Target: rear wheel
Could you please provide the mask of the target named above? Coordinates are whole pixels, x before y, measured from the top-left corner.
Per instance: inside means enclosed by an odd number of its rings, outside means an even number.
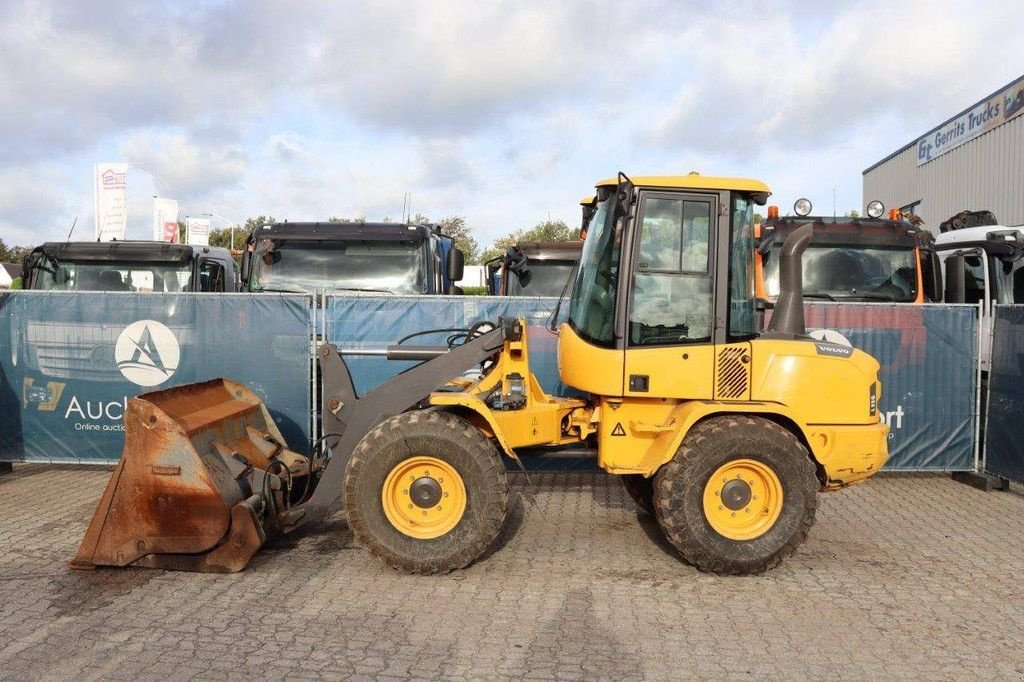
[[[503,463],[492,442],[470,423],[450,413],[431,410],[407,412],[384,421],[363,438],[349,461],[344,482],[344,507],[354,536],[368,551],[398,570],[423,574],[446,572],[466,566],[483,554],[497,536],[506,518],[508,499],[508,484]]]
[[[686,560],[702,570],[722,574],[744,575],[760,573],[773,567],[792,554],[806,538],[813,523],[817,504],[818,481],[808,451],[793,434],[770,420],[742,415],[731,415],[710,419],[695,426],[687,435],[673,459],[661,468],[655,478],[654,501],[656,516],[667,538]]]

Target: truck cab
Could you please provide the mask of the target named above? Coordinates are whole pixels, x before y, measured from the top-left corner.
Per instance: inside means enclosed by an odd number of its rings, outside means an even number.
[[[462,289],[455,284],[463,276],[464,254],[436,226],[417,224],[375,223],[285,222],[265,225],[255,229],[249,234],[243,255],[241,280],[245,291],[311,293],[318,291],[337,292],[357,291],[390,294],[462,294]]]
[[[945,285],[944,300],[950,303],[982,304],[981,327],[982,331],[981,364],[983,371],[988,371],[991,353],[991,335],[994,304],[1024,304],[1024,225],[1010,226],[1000,225],[989,211],[965,211],[940,224],[940,233],[936,239],[936,249],[941,260]]]
[[[941,279],[932,234],[922,226],[913,224],[896,211],[891,211],[888,218],[881,218],[882,207],[878,201],[872,211],[877,216],[860,218],[809,216],[810,202],[806,201],[806,213],[779,218],[777,206],[769,206],[767,219],[761,227],[755,262],[756,295],[763,307],[772,307],[779,292],[779,250],[787,237],[804,224],[814,225],[812,239],[803,257],[804,278],[803,285],[805,299],[850,302],[879,302],[917,304],[941,300]]]
[[[23,262],[23,289],[68,291],[181,292],[233,292],[237,290],[237,273],[234,260],[227,249],[214,247],[187,245],[148,241],[112,241],[108,242],[49,242],[35,248]]]
[[[496,294],[502,296],[534,296],[557,297],[562,294],[567,282],[580,257],[583,246],[582,240],[559,242],[525,242],[514,245],[497,262]]]

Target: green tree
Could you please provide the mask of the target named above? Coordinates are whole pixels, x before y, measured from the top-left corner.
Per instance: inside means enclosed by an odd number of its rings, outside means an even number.
[[[443,234],[452,238],[455,245],[464,253],[466,264],[480,264],[480,244],[474,237],[465,217],[458,215],[451,215],[436,222]],[[410,219],[410,224],[436,224],[432,220],[422,214],[418,213]]]
[[[764,216],[758,212],[753,212],[753,224],[764,224],[765,220]]]
[[[842,216],[851,219],[856,219],[861,217],[857,210],[851,210],[846,213]]]
[[[367,221],[365,216],[358,216],[355,218],[351,218],[335,216],[331,216],[328,220],[329,223],[353,224],[365,224]]]
[[[503,255],[508,247],[518,243],[527,242],[533,242],[566,241],[578,239],[578,232],[560,220],[555,221],[547,220],[539,223],[532,228],[516,230],[504,237],[498,239],[482,253],[481,262],[485,262],[489,259]]]
[[[1,237],[0,239],[0,262],[9,263],[21,263],[24,258],[32,251],[33,246],[22,246],[8,247]]]

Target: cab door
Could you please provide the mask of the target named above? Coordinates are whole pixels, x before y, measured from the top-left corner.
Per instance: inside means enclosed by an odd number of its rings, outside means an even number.
[[[714,395],[715,348],[713,341],[716,326],[715,303],[720,194],[643,191],[640,196],[634,238],[625,345],[624,395],[630,397],[693,399],[712,399]]]

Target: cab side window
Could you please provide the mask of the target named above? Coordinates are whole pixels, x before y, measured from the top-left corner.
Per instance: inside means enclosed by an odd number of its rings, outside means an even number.
[[[665,198],[654,195],[644,198],[641,208],[639,235],[629,323],[629,344],[636,346],[710,342],[713,324],[712,307],[712,280],[710,270],[710,229],[714,201],[682,198]]]
[[[965,268],[965,303],[975,304],[984,300],[985,296],[984,267],[979,256],[968,256],[964,258]]]
[[[225,268],[222,264],[212,260],[203,260],[199,266],[199,274],[200,284],[199,291],[208,292],[221,292],[225,291]]]

